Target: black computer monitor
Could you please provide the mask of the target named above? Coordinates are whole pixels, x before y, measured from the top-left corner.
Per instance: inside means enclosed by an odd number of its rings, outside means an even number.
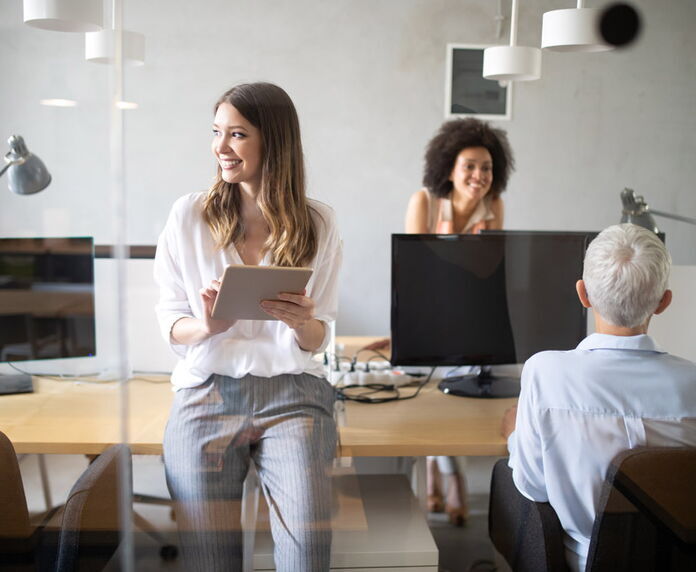
[[[0,362],[12,363],[28,361],[93,356],[96,352],[94,297],[94,250],[92,237],[71,237],[67,238],[0,238]],[[31,376],[20,373],[0,376],[0,394],[32,391]]]
[[[586,336],[587,316],[576,295],[575,283],[581,277],[586,246],[596,233],[590,232],[499,231],[474,235],[392,234],[392,289],[391,312],[392,364],[402,366],[481,366],[478,374],[444,379],[440,388],[449,393],[468,396],[495,397],[513,396],[519,394],[519,379],[492,376],[490,365],[522,363],[539,350],[571,350]]]

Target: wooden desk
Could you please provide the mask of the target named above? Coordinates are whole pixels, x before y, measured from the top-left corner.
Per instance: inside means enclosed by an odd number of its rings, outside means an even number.
[[[438,390],[434,378],[414,400],[371,405],[348,402],[342,416],[345,422],[340,429],[340,456],[416,456],[422,459],[417,470],[416,483],[422,510],[425,497],[425,469],[423,456],[430,454],[465,455],[506,455],[505,442],[499,433],[503,413],[515,400],[478,400],[445,395]],[[120,388],[117,382],[96,383],[35,379],[35,393],[0,396],[0,429],[8,435],[18,453],[97,454],[111,444],[120,442]],[[403,477],[361,476],[359,507],[352,507],[363,520],[352,520],[349,528],[335,530],[332,550],[333,570],[415,570],[433,572],[437,570],[437,548],[430,534],[423,512],[418,510],[415,499],[409,494]],[[134,454],[161,454],[163,435],[173,396],[168,379],[164,376],[149,376],[129,380],[129,440]],[[272,551],[271,538],[261,532],[255,553],[256,569],[269,569]],[[374,338],[352,340],[354,348],[361,347]],[[349,500],[355,501],[359,497],[355,493]],[[407,394],[415,390],[407,388],[402,391]]]
[[[343,425],[340,429],[340,456],[404,456],[447,455],[497,456],[507,454],[505,440],[499,435],[503,412],[514,403],[516,399],[473,399],[445,395],[436,388],[437,380],[432,379],[416,399],[380,404],[346,403]],[[0,396],[0,430],[6,433],[19,453],[97,454],[112,444],[121,442],[120,413],[120,388],[117,382],[58,381],[34,379],[35,393]],[[129,441],[134,454],[161,454],[163,435],[173,396],[167,376],[142,376],[129,381]],[[336,341],[343,345],[345,355],[352,355],[358,349],[379,337],[339,337]],[[414,390],[406,387],[402,393],[409,394]]]
[[[397,475],[356,477],[348,474],[341,477],[350,487],[338,495],[337,512],[333,520],[332,570],[372,571],[377,570],[408,570],[427,572],[437,572],[437,548],[415,498],[409,493],[405,478]],[[18,453],[97,454],[109,445],[120,441],[120,388],[117,382],[94,383],[35,379],[35,393],[0,396],[0,429],[8,435]],[[153,377],[129,380],[130,404],[129,429],[133,454],[161,454],[162,440],[173,395],[167,377]],[[376,435],[384,435],[387,443],[393,439],[382,424],[377,424],[374,436],[369,437],[370,425],[357,434],[357,440],[352,437],[350,428],[344,439],[352,445],[341,454],[377,454],[369,441],[364,448],[358,444],[363,439],[374,440]],[[262,525],[258,533],[254,554],[255,570],[272,570],[272,539]],[[367,417],[364,405],[356,419]],[[403,454],[400,447],[394,447],[394,454]],[[350,418],[354,408],[352,403],[348,409]]]
[[[432,379],[415,399],[380,404],[346,403],[345,422],[340,432],[341,444],[340,448],[342,456],[410,456],[419,457],[428,455],[497,456],[507,455],[506,441],[499,435],[504,411],[515,404],[518,399],[480,399],[466,398],[443,394],[437,387],[438,379]],[[378,355],[362,348],[376,341],[389,339],[385,336],[337,336],[336,340],[337,354],[346,358],[357,357],[360,362]],[[402,395],[411,395],[415,389],[403,388]],[[390,348],[380,352],[389,357]]]
[[[34,378],[35,393],[0,396],[0,428],[13,443],[17,453],[97,454],[112,444],[121,442],[120,406],[120,386],[116,382],[56,381]],[[129,438],[134,454],[161,454],[163,435],[173,396],[167,376],[148,376],[149,381],[134,379],[129,382]]]
[[[345,424],[340,429],[340,450],[342,456],[410,456],[443,455],[498,456],[507,455],[506,442],[500,434],[503,412],[515,403],[517,399],[475,399],[447,395],[437,390],[437,380],[431,380],[415,399],[379,404],[363,404],[349,401],[346,405]],[[406,388],[401,391],[405,394],[413,393],[414,389]]]
[[[505,441],[500,435],[500,426],[504,410],[514,403],[514,399],[485,400],[464,398],[445,395],[436,388],[436,381],[432,380],[415,399],[399,402],[375,404],[346,403],[344,426],[340,427],[340,456],[421,456],[430,454],[441,455],[506,455]],[[111,444],[120,442],[120,390],[117,382],[97,383],[35,379],[35,393],[0,396],[0,430],[6,433],[19,453],[97,454]],[[134,454],[161,454],[163,435],[173,396],[170,385],[165,376],[150,376],[129,381],[129,439]]]

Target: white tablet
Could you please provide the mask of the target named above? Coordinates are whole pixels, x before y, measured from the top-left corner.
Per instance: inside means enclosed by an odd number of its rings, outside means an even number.
[[[312,268],[297,267],[260,266],[244,265],[228,265],[225,269],[219,291],[212,312],[212,318],[219,319],[276,320],[259,306],[262,300],[275,300],[281,292],[295,293],[302,294],[312,273]]]

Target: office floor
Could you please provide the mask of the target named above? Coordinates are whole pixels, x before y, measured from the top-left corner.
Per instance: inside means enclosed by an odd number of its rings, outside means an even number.
[[[466,465],[466,472],[469,489],[470,517],[465,527],[457,529],[448,523],[444,514],[429,515],[428,519],[433,536],[440,552],[440,572],[486,572],[496,570],[493,560],[493,549],[487,534],[488,483],[494,458],[468,458]],[[55,505],[63,502],[69,489],[87,465],[86,457],[79,455],[46,455],[46,459],[49,475],[52,501]],[[133,458],[134,474],[134,489],[137,493],[163,496],[167,495],[162,463],[157,456],[137,456]],[[178,571],[183,570],[176,560],[166,562],[159,557],[159,545],[147,535],[138,532],[136,539],[136,570],[145,572],[154,571]],[[20,464],[30,511],[36,513],[43,511],[45,506],[38,468],[38,458],[35,454],[21,457]],[[136,511],[154,524],[170,542],[176,543],[176,524],[171,520],[169,508],[160,506],[136,504]],[[500,565],[497,570],[502,572]]]

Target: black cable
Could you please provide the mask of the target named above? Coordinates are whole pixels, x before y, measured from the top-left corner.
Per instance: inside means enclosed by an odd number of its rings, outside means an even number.
[[[170,379],[168,377],[164,379],[154,379],[143,377],[141,373],[141,375],[135,375],[132,377],[130,377],[128,381],[136,380],[145,382],[153,384],[157,384],[170,383]],[[145,373],[146,376],[151,374]]]
[[[355,361],[357,361],[357,357],[361,352],[366,351],[370,351],[374,354],[376,354],[369,359],[371,359],[377,357],[379,357],[383,359],[388,362],[390,362],[390,358],[380,351],[375,349],[365,348],[361,348],[355,352],[353,359]]]
[[[11,362],[7,362],[7,365],[14,369],[15,370],[21,373],[29,375],[33,375],[32,374],[21,369],[17,367],[12,363]]]
[[[57,373],[32,373],[19,368],[10,362],[6,362],[7,365],[16,371],[40,379],[46,379],[52,381],[79,381],[83,383],[91,383],[100,384],[121,381],[117,379],[96,379],[100,374],[100,372],[79,374]],[[162,375],[169,376],[172,372],[158,372],[134,371],[132,376],[128,380],[137,380],[155,384],[171,382],[169,378],[159,380],[143,377],[147,375]]]
[[[97,376],[97,373],[76,375],[68,374],[35,373],[29,372],[19,368],[10,362],[6,362],[11,368],[20,373],[32,376],[32,377],[54,381],[74,380],[83,377],[88,378]],[[89,379],[84,381],[89,382]]]
[[[388,359],[380,354],[381,355],[374,355],[367,359],[365,363],[366,363],[366,367],[369,367],[369,363],[373,360],[380,360],[385,361],[391,365]]]
[[[352,401],[371,404],[412,399],[418,396],[421,390],[431,379],[436,368],[434,366],[423,381],[419,383],[414,393],[410,395],[402,396],[398,388],[392,384],[382,384],[372,383],[363,385],[353,384],[335,388],[337,400]],[[370,397],[370,395],[379,392],[393,392],[394,396],[382,397]],[[348,389],[356,389],[356,387],[367,391],[354,395],[344,392]]]

